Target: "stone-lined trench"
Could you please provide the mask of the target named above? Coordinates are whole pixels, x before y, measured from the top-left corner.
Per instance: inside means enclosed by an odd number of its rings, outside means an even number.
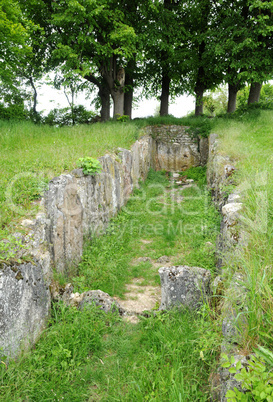
[[[230,244],[238,243],[238,237],[234,237],[234,230],[230,233],[229,228],[238,225],[238,213],[240,206],[235,193],[228,201],[222,189],[224,184],[230,181],[234,168],[228,157],[222,157],[217,153],[216,138],[211,135],[209,150],[207,139],[193,138],[185,132],[185,128],[170,126],[156,128],[147,128],[147,135],[135,143],[130,151],[121,149],[116,154],[103,156],[100,160],[104,172],[93,177],[85,177],[80,168],[67,175],[63,175],[52,180],[43,200],[44,212],[39,213],[34,221],[25,220],[21,224],[29,228],[29,234],[22,240],[29,248],[24,254],[31,254],[34,263],[16,264],[2,264],[0,272],[0,311],[1,315],[0,340],[2,354],[14,357],[19,354],[22,348],[28,348],[35,342],[46,323],[50,308],[51,297],[49,288],[52,277],[52,265],[62,272],[71,264],[76,264],[81,258],[84,238],[90,231],[103,233],[110,220],[126,203],[134,188],[138,187],[139,180],[145,180],[150,168],[172,171],[181,171],[193,166],[205,165],[209,153],[208,183],[213,192],[214,199],[220,210],[223,208],[222,236],[219,246],[228,249]],[[150,298],[158,299],[157,290],[149,288]],[[235,317],[226,317],[226,327],[230,328]],[[221,379],[227,382],[226,373],[219,372]],[[224,395],[227,388],[223,388],[220,400],[225,400]],[[135,291],[136,282],[127,289]],[[158,263],[165,266],[170,263]],[[230,332],[226,330],[227,338]],[[227,342],[232,342],[229,338]]]
[[[0,346],[4,355],[15,357],[22,349],[29,348],[35,341],[46,324],[50,311],[51,295],[49,290],[54,268],[61,273],[68,267],[79,262],[82,254],[84,238],[87,234],[103,232],[107,227],[111,218],[116,215],[128,200],[134,188],[139,187],[139,180],[144,181],[150,168],[172,170],[184,170],[191,166],[195,166],[205,163],[208,151],[206,139],[192,137],[186,131],[186,127],[174,126],[165,126],[160,128],[154,127],[147,128],[146,135],[134,143],[131,150],[118,149],[116,153],[103,156],[99,159],[103,169],[102,173],[85,177],[81,169],[77,169],[68,174],[59,176],[51,181],[41,203],[41,212],[37,215],[35,220],[23,220],[22,225],[29,229],[29,233],[21,240],[27,249],[20,252],[24,255],[31,255],[32,262],[26,264],[10,263],[1,265],[0,275],[0,311],[1,315],[0,338]]]

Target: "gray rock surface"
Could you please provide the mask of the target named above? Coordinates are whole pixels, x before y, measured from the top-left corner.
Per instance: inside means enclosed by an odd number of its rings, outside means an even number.
[[[223,300],[221,312],[222,316],[222,327],[223,341],[221,347],[221,351],[229,356],[235,356],[235,364],[240,360],[245,367],[247,364],[247,357],[240,355],[237,349],[237,345],[242,343],[247,321],[245,314],[247,310],[246,300],[247,292],[243,285],[243,279],[240,274],[236,272],[237,266],[236,254],[240,253],[247,241],[246,235],[242,229],[242,225],[240,213],[242,209],[243,205],[242,189],[237,187],[230,195],[227,191],[227,186],[233,184],[233,174],[235,170],[233,163],[228,156],[222,155],[219,151],[219,140],[215,134],[212,134],[209,139],[209,157],[207,173],[207,178],[209,187],[212,191],[214,202],[216,206],[222,214],[222,219],[220,233],[217,244],[218,268],[220,273],[224,275],[223,266],[231,268],[235,272],[225,290],[225,296]],[[240,384],[226,368],[219,367],[218,373],[212,377],[217,378],[218,384],[212,392],[212,400],[217,401],[226,402],[227,398],[225,396],[228,390],[232,390],[235,386],[240,390]]]
[[[101,309],[107,313],[110,312],[117,312],[121,315],[122,315],[126,312],[125,311],[119,304],[116,300],[111,297],[106,293],[100,290],[91,290],[84,293],[82,300],[79,304],[79,308],[82,309],[89,305],[90,304],[94,303],[95,305],[100,306]]]
[[[118,149],[116,153],[105,155],[99,159],[104,171],[93,176],[84,175],[82,169],[75,169],[72,173],[62,175],[51,180],[40,206],[40,211],[34,220],[26,219],[22,220],[21,225],[28,231],[25,236],[19,235],[19,239],[25,247],[18,249],[18,258],[23,257],[30,254],[38,264],[22,264],[18,266],[12,266],[2,265],[0,271],[0,307],[1,313],[0,340],[3,351],[11,356],[16,356],[19,352],[21,347],[26,347],[36,341],[44,325],[49,311],[50,297],[48,286],[52,277],[52,266],[56,267],[57,271],[62,272],[69,269],[71,265],[78,263],[82,255],[84,236],[93,236],[104,232],[108,225],[109,221],[126,203],[134,188],[139,187],[139,180],[145,180],[150,168],[183,170],[188,167],[199,165],[205,157],[205,150],[201,156],[199,148],[206,148],[199,138],[192,139],[183,127],[167,126],[160,128],[161,138],[154,139],[148,134],[136,141],[130,150]],[[66,289],[63,296],[66,301],[76,305],[81,302],[82,295],[74,294],[71,289]],[[169,141],[169,133],[173,138]]]
[[[159,263],[164,263],[162,264],[166,263],[169,263],[170,261],[170,257],[169,257],[165,255],[164,255],[160,257],[159,257],[156,262]]]
[[[169,171],[183,171],[192,166],[199,166],[201,163],[201,157],[198,138],[194,138],[189,134],[187,132],[187,127],[171,125],[165,126],[154,126],[146,127],[146,132],[155,139],[157,149],[156,156],[156,165],[157,169]],[[204,164],[206,157],[205,153],[201,156]],[[202,146],[202,151],[206,149]]]
[[[8,356],[10,358],[16,357],[21,351],[27,349],[37,340],[46,324],[50,309],[50,304],[51,300],[49,290],[44,279],[43,269],[40,264],[24,263],[26,264],[15,264],[7,265],[2,263],[0,266],[0,318],[0,355]]]
[[[177,266],[171,267],[163,267],[159,269],[159,271],[161,282],[161,303],[160,310],[168,309],[175,305],[183,305],[192,309],[198,309],[203,302],[207,300],[211,293],[210,288],[211,272],[200,267]]]
[[[213,199],[216,206],[220,211],[227,201],[228,195],[228,187],[233,184],[233,175],[235,168],[231,159],[226,155],[221,154],[219,151],[219,140],[217,134],[211,134],[209,137],[209,152],[207,168],[207,181],[209,189],[211,190]]]

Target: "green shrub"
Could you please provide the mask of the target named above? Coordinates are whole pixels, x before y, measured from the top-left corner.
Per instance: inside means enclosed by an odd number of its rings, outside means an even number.
[[[62,108],[55,108],[49,112],[47,116],[43,118],[42,122],[51,126],[60,126],[58,127],[68,126],[73,124],[88,124],[92,123],[95,116],[95,113],[91,111],[87,111],[84,106],[80,105],[73,108],[73,114],[70,107]]]

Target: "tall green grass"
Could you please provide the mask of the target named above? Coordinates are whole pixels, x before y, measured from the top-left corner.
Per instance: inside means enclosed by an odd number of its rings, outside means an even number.
[[[33,350],[16,361],[11,361],[8,366],[3,360],[0,365],[0,398],[2,402],[34,401],[32,402],[49,401],[79,402],[88,401],[167,401],[209,401],[208,375],[214,365],[219,341],[217,333],[211,338],[203,336],[211,326],[205,311],[197,315],[188,311],[174,310],[167,313],[159,313],[148,318],[142,318],[140,323],[135,325],[121,321],[115,314],[107,314],[92,306],[82,311],[57,304],[53,309],[50,324]]]
[[[238,119],[217,119],[214,124],[214,131],[220,135],[222,139],[221,148],[224,153],[234,157],[238,171],[236,176],[242,192],[243,201],[242,228],[246,234],[247,243],[233,265],[238,267],[243,276],[242,284],[246,289],[246,295],[243,308],[247,319],[247,324],[243,339],[245,344],[241,346],[250,349],[258,343],[262,343],[272,348],[273,327],[272,323],[273,311],[273,225],[273,111],[266,111],[254,110],[245,113]]]

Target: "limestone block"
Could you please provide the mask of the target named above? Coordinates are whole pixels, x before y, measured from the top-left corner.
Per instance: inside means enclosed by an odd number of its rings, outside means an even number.
[[[212,193],[212,195],[215,205],[220,211],[227,201],[228,197],[227,187],[233,184],[233,175],[235,168],[231,159],[226,155],[222,155],[219,151],[219,140],[216,134],[211,134],[208,141],[209,151],[208,161],[207,168],[207,180],[208,186]]]
[[[126,149],[119,148],[119,153],[118,155],[121,161],[122,168],[123,170],[123,174],[121,177],[122,199],[121,206],[124,206],[127,202],[133,190],[133,183],[131,174],[132,166],[132,152]]]
[[[201,162],[200,145],[200,139],[190,136],[186,131],[188,127],[169,125],[164,126],[151,126],[146,128],[146,132],[156,141],[156,153],[155,164],[157,169],[161,169],[169,171],[182,171],[193,166],[199,166]],[[202,142],[203,162],[207,159],[205,148],[205,138]]]
[[[210,285],[211,275],[210,271],[198,267],[178,266],[174,266],[172,267],[163,267],[159,269],[159,271],[161,282],[161,304],[160,309],[168,309],[175,305],[183,305],[192,309],[198,309],[204,300],[205,302],[210,294]]]
[[[91,290],[86,292],[85,292],[82,300],[79,304],[79,308],[82,309],[88,305],[89,304],[93,303],[100,307],[103,311],[108,312],[118,312],[122,315],[125,311],[124,310],[119,304],[116,300],[111,297],[106,293],[100,290]]]
[[[123,171],[121,168],[121,164],[116,160],[117,156],[107,154],[100,158],[100,161],[102,165],[103,169],[102,175],[104,176],[105,184],[105,197],[109,212],[109,216],[110,218],[116,214],[120,210],[121,206],[121,176],[123,175]]]
[[[209,141],[207,137],[203,137],[199,136],[198,138],[199,142],[200,161],[200,165],[203,166],[204,166],[207,164],[209,153]]]
[[[83,207],[79,194],[77,179],[71,175],[62,175],[54,179],[49,184],[49,189],[45,195],[45,204],[47,212],[47,218],[50,219],[49,238],[50,249],[53,261],[60,271],[64,271],[67,262],[72,263],[73,261],[77,262],[82,254],[83,238],[83,229],[82,225]]]
[[[49,313],[51,300],[49,289],[44,279],[42,268],[40,264],[35,265],[30,263],[15,265],[7,265],[2,263],[0,267],[0,355],[12,358],[17,356],[21,350],[29,348],[38,338],[46,323]]]

